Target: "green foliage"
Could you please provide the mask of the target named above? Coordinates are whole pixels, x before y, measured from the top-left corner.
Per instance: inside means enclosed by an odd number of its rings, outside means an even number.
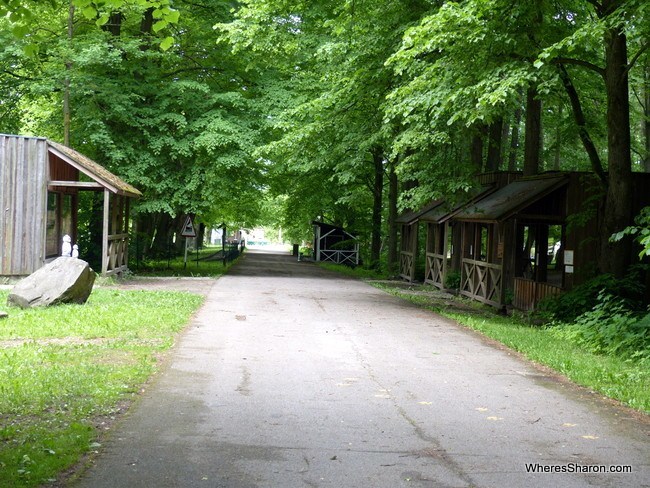
[[[639,258],[643,258],[645,256],[650,256],[650,206],[643,208],[638,216],[635,217],[635,225],[626,227],[624,230],[613,235],[610,239],[615,242],[621,240],[626,236],[633,236],[636,242],[638,242],[641,247],[641,251],[639,253]]]
[[[0,431],[0,485],[16,487],[40,486],[56,480],[58,474],[75,465],[84,454],[99,449],[100,421],[110,421],[138,391],[157,366],[157,357],[173,343],[174,335],[183,327],[190,315],[202,303],[202,297],[179,292],[131,292],[96,288],[85,305],[63,305],[42,309],[11,309],[0,330],[0,410],[3,414]],[[5,302],[8,292],[0,290],[0,302]]]
[[[628,309],[638,311],[643,309],[643,294],[645,289],[643,277],[647,271],[647,266],[641,265],[632,266],[624,279],[616,279],[612,274],[602,274],[589,280],[567,292],[557,296],[544,299],[538,306],[538,313],[550,321],[557,321],[565,323],[570,323],[574,321],[580,316],[592,310],[600,304],[600,296],[615,296],[622,300]]]
[[[551,328],[554,334],[561,338],[568,340],[595,353],[616,355],[624,357],[650,361],[650,313],[640,317],[638,312],[630,309],[626,301],[607,292],[601,291],[598,296],[598,302],[593,309],[582,314],[571,324],[562,324]]]
[[[445,280],[445,287],[450,289],[454,289],[456,290],[460,288],[461,280],[461,273],[457,269],[452,271],[448,272]]]

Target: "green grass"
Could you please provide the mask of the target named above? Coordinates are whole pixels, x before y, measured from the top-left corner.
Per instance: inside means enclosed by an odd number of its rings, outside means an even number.
[[[362,279],[384,279],[386,278],[385,274],[375,270],[363,268],[364,267],[358,266],[353,268],[349,266],[341,265],[337,264],[320,262],[318,263],[320,267],[352,277]]]
[[[188,252],[187,263],[185,263],[184,254],[170,259],[148,260],[139,263],[131,262],[131,272],[136,275],[151,276],[184,277],[212,277],[221,275],[225,273],[235,261],[229,261],[224,265],[223,260],[204,260],[221,250],[220,245],[219,247],[206,246],[198,252],[199,259],[197,264],[197,251]]]
[[[650,413],[650,362],[611,355],[597,354],[588,351],[555,335],[549,328],[530,325],[527,315],[517,314],[509,317],[498,315],[495,309],[464,298],[436,297],[436,293],[432,287],[419,285],[414,288],[421,292],[433,292],[425,295],[408,293],[410,290],[404,288],[404,282],[398,282],[393,285],[383,282],[371,284],[401,298],[438,313],[503,344],[537,363],[549,367],[574,382],[640,411]],[[349,271],[346,267],[333,265],[328,268],[354,277],[356,270]],[[355,276],[363,277],[362,273]]]
[[[86,305],[64,305],[50,308],[25,310],[3,307],[11,315],[0,322],[0,486],[24,487],[35,486],[55,480],[60,472],[77,463],[84,454],[97,448],[103,426],[122,409],[125,403],[132,399],[155,370],[161,354],[172,345],[176,333],[186,324],[189,317],[203,301],[201,296],[179,292],[120,291],[112,289],[95,289]],[[0,291],[0,303],[6,303],[7,291]]]

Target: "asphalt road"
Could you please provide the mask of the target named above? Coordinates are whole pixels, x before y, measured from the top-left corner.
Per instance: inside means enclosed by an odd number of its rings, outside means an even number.
[[[542,371],[451,322],[388,295],[364,283],[334,275],[289,256],[247,253],[229,274],[216,281],[205,304],[175,347],[170,363],[111,434],[95,463],[74,487],[120,487],[338,487],[361,488],[430,487],[650,487],[650,422]],[[631,465],[632,473],[588,473],[584,471]],[[528,473],[527,464],[548,472]]]

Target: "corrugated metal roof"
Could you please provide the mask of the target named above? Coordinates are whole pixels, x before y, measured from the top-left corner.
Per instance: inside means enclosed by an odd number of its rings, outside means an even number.
[[[489,195],[468,206],[455,215],[455,219],[467,221],[484,221],[494,222],[504,220],[518,211],[535,202],[557,189],[568,183],[569,179],[565,176],[541,177],[524,179],[513,182]]]
[[[412,225],[424,214],[431,211],[436,208],[443,205],[444,200],[435,200],[415,211],[406,212],[396,218],[396,223],[401,224],[408,225]]]
[[[131,197],[139,197],[143,194],[134,187],[126,182],[103,167],[82,154],[64,145],[48,140],[48,151],[63,159],[74,166],[75,166],[86,175],[114,193]]]

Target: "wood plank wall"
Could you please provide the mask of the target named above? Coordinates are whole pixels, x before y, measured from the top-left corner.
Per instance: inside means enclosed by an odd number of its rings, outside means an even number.
[[[47,184],[47,143],[45,139],[0,135],[0,213],[0,275],[10,276],[27,275],[41,267],[44,261],[45,247]]]

